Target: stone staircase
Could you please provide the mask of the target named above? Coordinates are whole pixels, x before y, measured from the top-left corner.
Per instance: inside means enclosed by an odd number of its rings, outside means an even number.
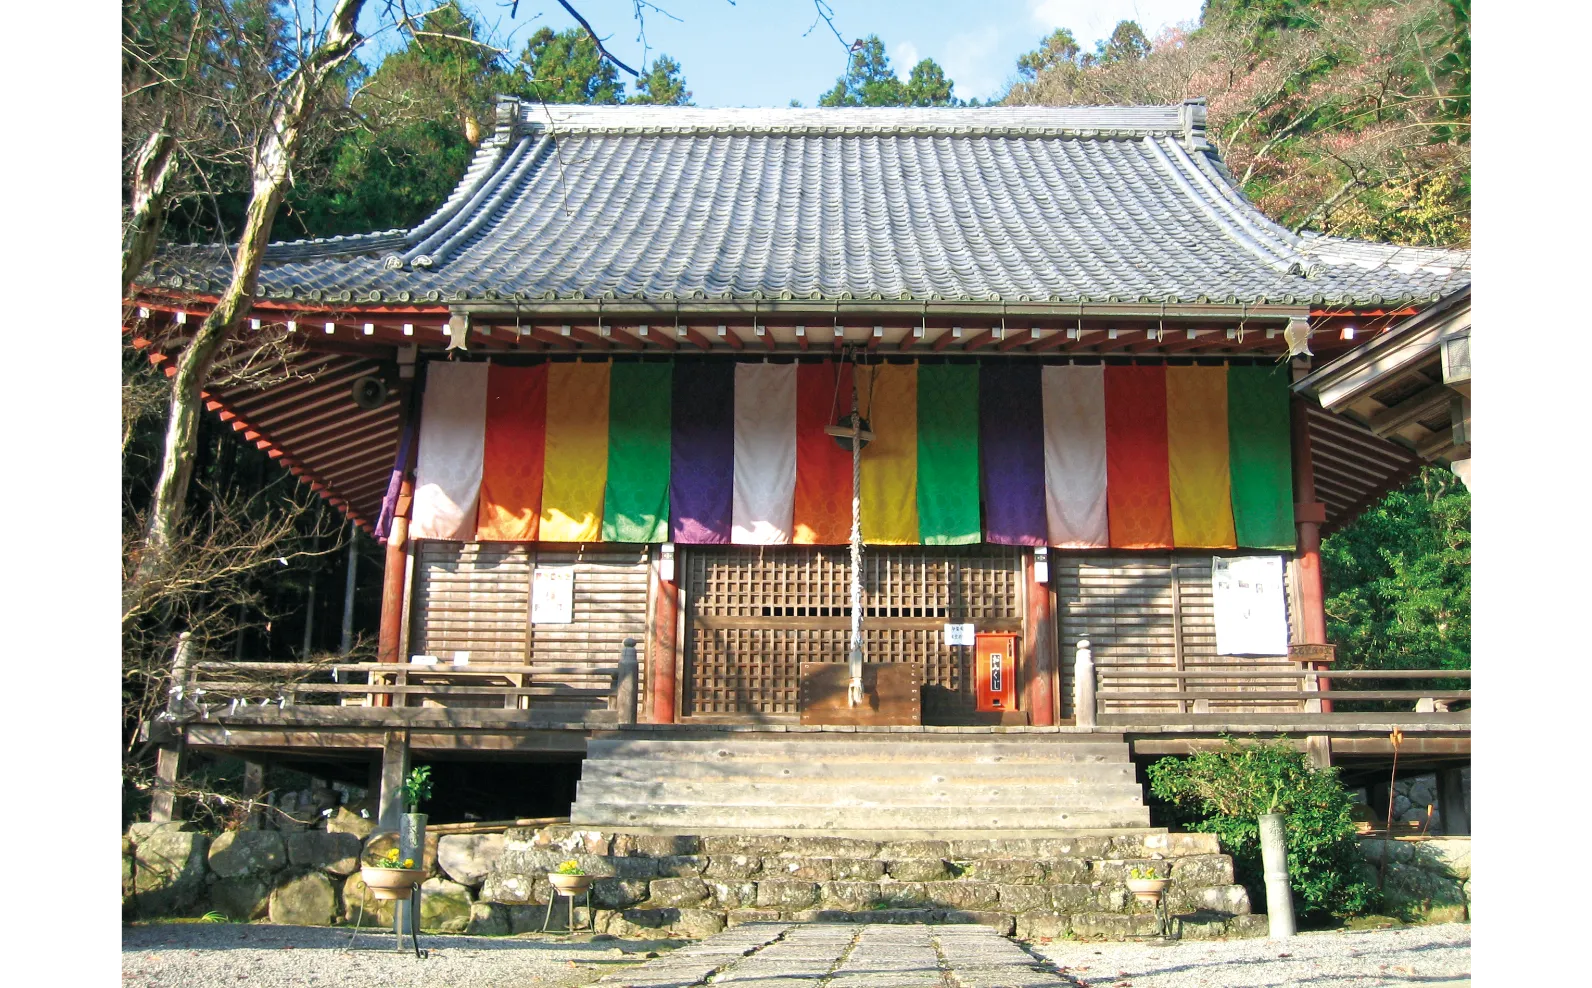
[[[818,731],[807,733],[771,731],[698,732],[625,730],[592,737],[570,817],[572,825],[691,832],[914,834],[1067,832],[1147,828],[1150,819],[1122,736],[1051,731],[999,733],[986,729],[910,732]]]

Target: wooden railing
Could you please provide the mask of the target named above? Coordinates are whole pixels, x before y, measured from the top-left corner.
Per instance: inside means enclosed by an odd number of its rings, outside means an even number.
[[[1470,670],[1450,670],[1236,671],[1172,670],[1136,671],[1110,669],[1097,671],[1115,680],[1175,681],[1177,688],[1169,690],[1096,690],[1096,699],[1102,703],[1100,713],[1111,713],[1110,704],[1153,701],[1210,702],[1300,701],[1301,705],[1313,700],[1331,700],[1333,704],[1404,703],[1410,711],[1423,700],[1445,703],[1450,709],[1470,702],[1470,689],[1361,689],[1354,685],[1338,686],[1376,680],[1415,680],[1470,679]],[[1297,684],[1293,688],[1255,689],[1270,684]],[[1328,679],[1334,686],[1329,691],[1318,688],[1320,679]],[[1198,683],[1220,681],[1220,685],[1202,689]]]

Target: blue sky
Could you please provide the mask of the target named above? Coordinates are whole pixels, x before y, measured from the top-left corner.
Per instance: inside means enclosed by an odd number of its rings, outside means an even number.
[[[986,0],[976,3],[928,0],[830,0],[835,26],[848,42],[876,32],[884,41],[893,67],[903,76],[918,59],[930,56],[944,67],[960,98],[1000,96],[1013,73],[1016,59],[1056,27],[1069,27],[1087,49],[1125,18],[1136,19],[1152,38],[1163,25],[1197,20],[1202,0]],[[816,24],[813,0],[657,0],[656,4],[677,19],[648,9],[644,20],[647,48],[671,55],[681,63],[696,104],[704,106],[785,106],[793,98],[811,107],[845,69],[847,54],[825,23]],[[516,53],[529,35],[544,24],[558,31],[576,24],[555,0],[521,0],[512,19],[509,0],[476,0],[472,5]],[[619,58],[639,68],[644,55],[631,0],[572,0]]]

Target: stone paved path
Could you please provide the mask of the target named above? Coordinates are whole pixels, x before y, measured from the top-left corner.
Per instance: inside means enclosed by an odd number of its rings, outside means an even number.
[[[795,924],[759,923],[741,925],[630,970],[605,977],[597,984],[614,988],[689,988],[706,985],[739,988],[1051,988],[1072,985],[1016,944],[987,927],[972,925]]]

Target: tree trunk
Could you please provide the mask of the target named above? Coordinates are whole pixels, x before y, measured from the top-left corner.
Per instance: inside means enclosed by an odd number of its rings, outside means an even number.
[[[365,0],[339,0],[329,19],[323,41],[286,84],[286,92],[257,151],[253,169],[253,189],[228,286],[209,315],[179,355],[174,373],[161,469],[147,523],[134,585],[148,580],[160,571],[165,551],[183,519],[187,492],[192,475],[202,388],[219,350],[251,308],[270,232],[305,130],[314,112],[319,91],[327,76],[352,54],[360,39],[353,27]]]
[[[152,256],[164,222],[169,193],[169,181],[176,171],[175,154],[177,143],[175,137],[167,131],[168,119],[163,117],[159,126],[148,138],[139,153],[134,166],[131,193],[132,203],[124,238],[122,258],[122,298],[128,298],[134,278],[139,274]]]

